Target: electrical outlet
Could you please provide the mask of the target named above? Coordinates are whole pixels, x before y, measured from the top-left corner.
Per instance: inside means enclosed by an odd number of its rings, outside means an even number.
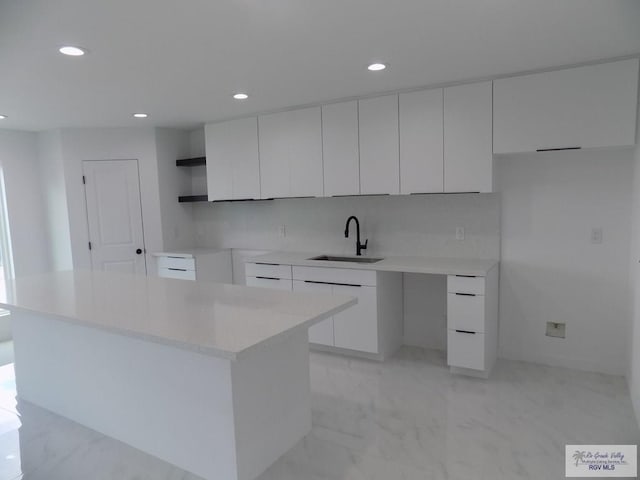
[[[280,225],[278,231],[280,239],[281,238],[285,238],[286,236],[286,225]]]
[[[591,231],[591,243],[594,244],[602,244],[603,242],[603,228],[601,227],[593,227]]]
[[[464,227],[457,227],[456,230],[456,240],[463,241],[465,238],[465,231]]]
[[[550,337],[561,338],[565,339],[566,329],[566,324],[557,322],[546,322],[546,336]]]

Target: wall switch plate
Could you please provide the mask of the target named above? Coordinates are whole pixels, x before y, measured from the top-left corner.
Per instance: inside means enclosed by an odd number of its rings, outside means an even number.
[[[565,338],[566,330],[566,324],[558,322],[547,322],[546,327],[546,336],[558,338]]]
[[[278,231],[279,237],[281,238],[285,238],[286,236],[286,225],[280,225]]]
[[[461,241],[465,239],[465,231],[464,227],[457,227],[456,230],[456,240],[460,240]]]
[[[603,242],[603,228],[601,227],[593,227],[591,231],[591,243],[594,244],[602,244]]]

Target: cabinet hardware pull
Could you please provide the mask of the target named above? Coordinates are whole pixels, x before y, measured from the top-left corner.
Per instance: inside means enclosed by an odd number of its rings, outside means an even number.
[[[464,330],[454,330],[458,333],[470,334],[475,335],[476,333],[476,332]]]
[[[167,256],[167,258],[178,259],[185,259],[189,257],[173,256]]]
[[[454,276],[464,278],[477,278],[477,276],[473,275],[461,275],[457,274]]]
[[[555,151],[574,150],[578,150],[582,148],[579,146],[575,146],[573,147],[567,147],[553,148],[549,148],[537,149],[536,152],[542,152]]]
[[[332,285],[343,286],[358,287],[362,287],[362,285],[354,284],[342,283],[330,282],[314,281],[304,280],[305,283],[320,284]]]
[[[185,272],[188,270],[179,268],[173,268],[169,267],[168,270],[175,271],[180,271]]]
[[[463,293],[455,293],[455,295],[462,296],[470,296],[475,297],[476,295],[477,294]]]
[[[280,266],[280,264],[271,263],[257,262],[254,264],[261,265],[276,266]]]
[[[258,279],[276,280],[280,281],[280,278],[274,277],[258,276],[254,277]]]

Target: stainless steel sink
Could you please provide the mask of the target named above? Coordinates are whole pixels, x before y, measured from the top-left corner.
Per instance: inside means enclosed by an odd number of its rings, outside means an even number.
[[[323,255],[309,258],[306,260],[330,261],[335,262],[360,263],[375,263],[383,260],[383,258],[363,257],[349,257],[339,256]]]

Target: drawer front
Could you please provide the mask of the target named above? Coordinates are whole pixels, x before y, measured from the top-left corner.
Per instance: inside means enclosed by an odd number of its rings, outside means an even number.
[[[246,279],[246,285],[249,286],[267,288],[290,291],[292,291],[292,281],[289,279],[267,278],[261,277],[255,277],[247,276]]]
[[[292,279],[292,274],[291,266],[287,265],[255,263],[245,263],[245,273],[248,278],[249,276],[256,277],[269,277],[287,279]]]
[[[157,263],[158,269],[169,268],[173,268],[185,270],[195,270],[195,258],[172,257],[168,256],[164,256],[162,257],[158,257]]]
[[[449,275],[447,279],[447,291],[450,293],[469,293],[479,295],[485,295],[485,277],[467,277],[463,276]]]
[[[450,366],[480,370],[485,370],[485,335],[481,333],[464,333],[453,330],[448,330],[447,353],[448,366]]]
[[[196,281],[196,275],[194,270],[189,270],[170,268],[158,268],[158,276],[164,278],[168,278],[188,280]]]
[[[485,321],[484,317],[485,307],[485,296],[450,293],[447,296],[447,316],[448,328],[452,330],[462,330],[485,333]]]
[[[318,267],[293,266],[293,276],[294,280],[313,281],[353,285],[376,286],[376,272],[368,270],[357,270],[336,268]]]

